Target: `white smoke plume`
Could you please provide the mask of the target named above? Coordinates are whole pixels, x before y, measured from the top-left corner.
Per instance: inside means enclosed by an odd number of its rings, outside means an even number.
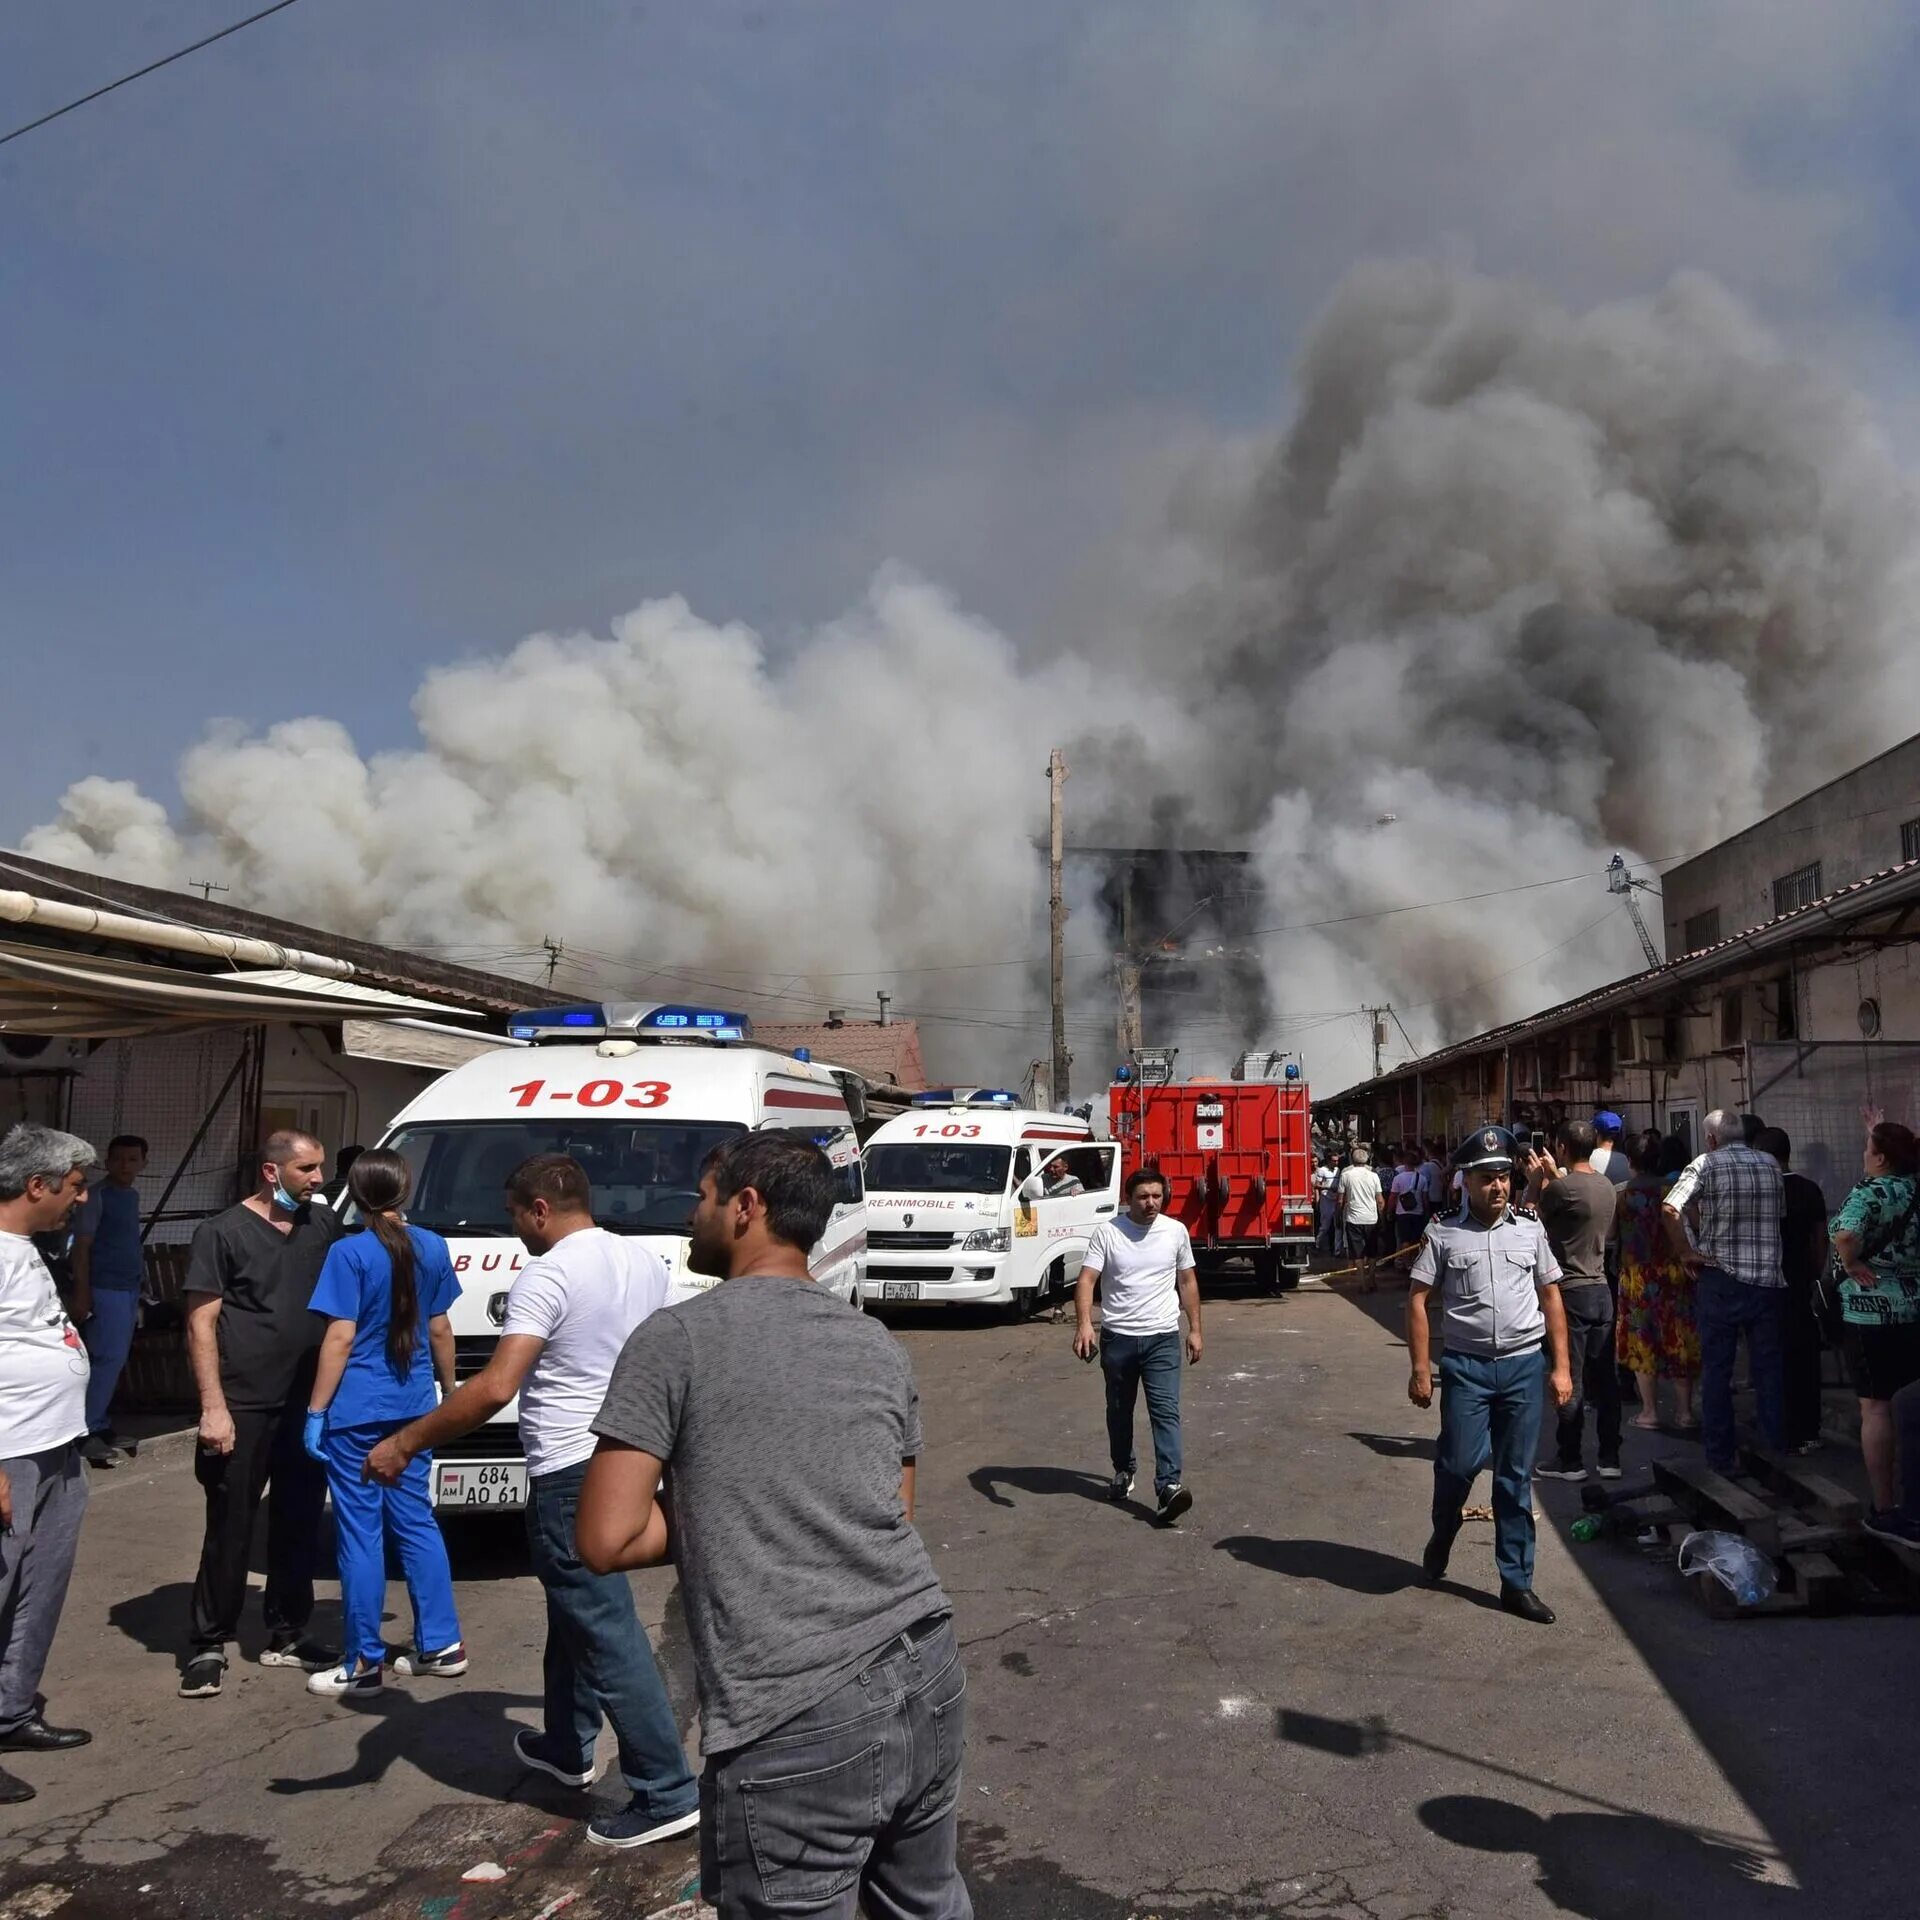
[[[1639,965],[1637,945],[1598,876],[1616,845],[1641,864],[1698,849],[1920,726],[1920,692],[1905,661],[1920,566],[1914,494],[1856,394],[1791,359],[1717,284],[1689,275],[1654,296],[1574,314],[1527,287],[1424,264],[1373,264],[1346,277],[1301,352],[1295,417],[1251,465],[1229,453],[1193,477],[1172,517],[1206,585],[1140,613],[1132,632],[1036,663],[908,570],[884,567],[863,604],[777,661],[753,632],[708,624],[675,598],[616,619],[610,637],[536,635],[500,659],[432,671],[414,700],[420,747],[364,759],[339,724],[308,717],[254,735],[219,726],[183,758],[179,821],[121,781],[83,779],[24,844],[39,857],[155,881],[217,870],[239,903],[372,938],[506,952],[557,936],[618,984],[738,981],[799,1018],[889,985],[900,1008],[953,1016],[944,1064],[1014,1072],[1044,1046],[1039,965],[994,966],[1038,945],[1046,747],[1067,744],[1076,842],[1251,846],[1274,927],[1262,942],[1270,1002],[1216,1052],[1309,1028],[1308,1067],[1329,1087],[1365,1069],[1353,1024],[1315,1027],[1366,1000],[1390,999],[1424,1045]],[[1076,923],[1077,1035],[1105,1071],[1101,929]],[[1583,880],[1444,908],[1421,904],[1565,875]]]

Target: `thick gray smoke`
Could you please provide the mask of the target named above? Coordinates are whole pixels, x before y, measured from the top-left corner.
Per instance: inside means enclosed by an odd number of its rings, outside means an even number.
[[[889,985],[900,1007],[953,1014],[937,1064],[1015,1071],[1042,1048],[1034,966],[881,974],[1012,958],[1035,948],[1046,746],[1068,743],[1076,842],[1152,845],[1173,819],[1186,844],[1252,847],[1270,927],[1261,940],[1273,1032],[1210,1036],[1215,1054],[1294,1032],[1324,1086],[1363,1070],[1359,1031],[1341,1010],[1388,998],[1423,1045],[1637,966],[1637,945],[1598,876],[1616,845],[1640,863],[1695,850],[1920,726],[1920,696],[1902,663],[1920,572],[1914,496],[1856,396],[1791,360],[1721,288],[1687,276],[1657,296],[1574,315],[1525,287],[1422,264],[1363,266],[1343,282],[1300,355],[1296,417],[1251,466],[1223,453],[1174,507],[1207,586],[1140,614],[1134,633],[1038,665],[902,568],[883,568],[865,604],[776,662],[754,633],[706,624],[677,599],[652,602],[614,623],[611,638],[535,636],[503,659],[433,671],[415,699],[419,749],[364,759],[335,722],[297,719],[254,736],[219,728],[184,756],[178,820],[121,781],[83,779],[25,844],[40,857],[156,880],[217,871],[236,901],[359,935],[505,952],[557,936],[623,985],[739,980],[797,1015]],[[1105,1071],[1104,932],[1081,919],[1076,1032]],[[1451,907],[1393,910],[1563,874],[1578,881]]]

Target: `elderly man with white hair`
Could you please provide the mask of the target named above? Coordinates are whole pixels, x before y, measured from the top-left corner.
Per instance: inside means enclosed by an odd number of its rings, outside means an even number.
[[[32,1236],[62,1230],[87,1196],[87,1175],[97,1156],[85,1139],[44,1127],[20,1123],[0,1139],[0,1753],[61,1751],[87,1744],[87,1732],[48,1725],[39,1702],[39,1687],[66,1596],[89,1489],[80,1449],[85,1433],[89,1359]],[[0,1769],[0,1804],[30,1800],[35,1789]]]
[[[1783,1178],[1777,1161],[1746,1144],[1741,1115],[1716,1108],[1703,1121],[1708,1150],[1681,1174],[1662,1202],[1669,1252],[1698,1275],[1696,1309],[1701,1349],[1701,1420],[1707,1463],[1719,1472],[1733,1472],[1738,1464],[1732,1381],[1740,1334],[1746,1333],[1759,1425],[1769,1446],[1785,1450],[1783,1320],[1786,1295],[1782,1259]],[[1692,1225],[1692,1246],[1682,1228],[1683,1219]]]

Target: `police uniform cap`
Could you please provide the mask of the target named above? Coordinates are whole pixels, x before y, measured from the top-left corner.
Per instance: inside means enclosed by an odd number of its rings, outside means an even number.
[[[1518,1144],[1512,1132],[1503,1126],[1489,1126],[1468,1136],[1453,1153],[1451,1164],[1455,1171],[1482,1170],[1510,1170],[1519,1156]]]

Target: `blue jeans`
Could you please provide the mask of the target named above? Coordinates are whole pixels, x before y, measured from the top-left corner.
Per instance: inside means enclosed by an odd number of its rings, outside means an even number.
[[[813,1920],[854,1920],[859,1901],[873,1920],[971,1920],[973,1908],[955,1857],[964,1740],[966,1680],[949,1618],[918,1623],[878,1651],[869,1666],[819,1702],[753,1744],[708,1758],[701,1786],[701,1886],[722,1920],[775,1920],[803,1914]]]
[[[1738,1465],[1732,1377],[1740,1333],[1745,1330],[1758,1419],[1768,1446],[1785,1450],[1783,1321],[1786,1289],[1751,1285],[1718,1268],[1708,1265],[1698,1273],[1696,1312],[1701,1351],[1701,1415],[1703,1444],[1708,1465],[1724,1474]]]
[[[1436,1453],[1432,1523],[1435,1534],[1450,1545],[1461,1525],[1465,1501],[1479,1470],[1492,1463],[1496,1566],[1503,1586],[1526,1589],[1532,1586],[1535,1536],[1532,1514],[1531,1476],[1545,1402],[1546,1357],[1540,1348],[1498,1357],[1444,1352],[1437,1367],[1441,1391],[1441,1429]]]
[[[140,1300],[138,1291],[97,1288],[92,1293],[92,1312],[81,1330],[91,1366],[85,1406],[86,1427],[89,1435],[107,1432],[110,1404],[130,1351],[131,1342],[137,1323]]]
[[[325,1441],[328,1483],[334,1509],[338,1565],[345,1625],[343,1659],[380,1666],[385,1652],[381,1630],[387,1581],[385,1543],[392,1536],[412,1603],[416,1653],[439,1652],[462,1641],[446,1549],[431,1503],[431,1454],[415,1455],[399,1483],[391,1488],[362,1480],[361,1466],[372,1447],[407,1423],[396,1420],[328,1431]]]
[[[1134,1420],[1137,1388],[1144,1386],[1154,1448],[1156,1495],[1161,1495],[1181,1481],[1180,1380],[1183,1356],[1181,1335],[1176,1331],[1150,1335],[1104,1334],[1101,1343],[1111,1460],[1115,1473],[1134,1474],[1136,1463]]]
[[[626,1574],[595,1574],[578,1559],[575,1544],[576,1511],[587,1462],[529,1478],[525,1518],[532,1565],[547,1598],[547,1634],[543,1665],[546,1739],[559,1751],[589,1767],[603,1718],[613,1724],[623,1774],[646,1814],[661,1822],[692,1811],[699,1803],[698,1786],[683,1749],[677,1723],[647,1637],[638,1620]]]

